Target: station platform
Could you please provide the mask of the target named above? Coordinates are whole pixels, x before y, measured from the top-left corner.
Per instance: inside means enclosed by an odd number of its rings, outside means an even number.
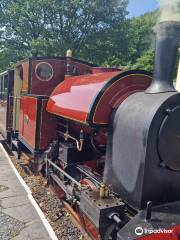
[[[36,203],[32,195],[30,190],[27,186],[24,181],[19,174],[14,166],[1,143],[0,146],[0,240],[51,240],[58,240],[53,230],[46,219],[44,215]]]

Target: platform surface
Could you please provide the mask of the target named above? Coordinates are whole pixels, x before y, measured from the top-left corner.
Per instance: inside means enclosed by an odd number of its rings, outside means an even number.
[[[43,218],[41,218],[30,199],[31,195],[22,184],[21,181],[15,173],[13,166],[10,163],[6,155],[3,150],[2,145],[0,145],[0,240],[48,240],[53,239],[49,234],[43,222]]]

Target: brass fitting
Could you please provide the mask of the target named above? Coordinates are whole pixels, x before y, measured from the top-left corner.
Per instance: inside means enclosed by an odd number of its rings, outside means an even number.
[[[72,50],[70,49],[68,49],[66,53],[66,57],[71,58],[72,58]]]
[[[69,134],[67,130],[64,134],[64,138],[66,142],[67,141],[69,137]]]
[[[99,192],[100,198],[105,198],[106,192],[106,188],[104,183],[103,182],[100,186],[100,188]]]
[[[78,151],[82,151],[84,143],[84,134],[82,129],[80,132],[80,140],[79,140],[75,138],[69,134],[68,130],[64,133],[63,133],[59,131],[59,134],[60,132],[63,136],[66,142],[67,141],[69,140],[67,139],[71,139],[76,142],[76,146]]]

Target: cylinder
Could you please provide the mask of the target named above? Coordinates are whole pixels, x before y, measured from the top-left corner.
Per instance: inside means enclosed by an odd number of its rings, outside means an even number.
[[[158,24],[155,28],[156,36],[157,34],[156,41],[156,47],[155,60],[153,78],[152,84],[150,86],[146,91],[146,93],[153,94],[157,93],[170,92],[176,91],[173,85],[173,77],[178,51],[180,39],[180,22],[172,21],[166,21]]]

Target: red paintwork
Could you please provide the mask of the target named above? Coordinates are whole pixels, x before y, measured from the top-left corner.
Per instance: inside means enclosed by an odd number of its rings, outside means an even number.
[[[179,226],[175,226],[173,229],[173,232],[171,233],[165,233],[153,234],[143,237],[137,238],[137,240],[179,240],[180,232],[180,225],[177,225]]]
[[[88,234],[92,239],[97,240],[101,240],[101,238],[99,234],[98,230],[86,216],[87,215],[84,215],[81,211],[75,212],[79,209],[74,210],[71,205],[70,205],[65,201],[64,200],[64,204],[66,208],[71,214],[80,225]]]
[[[46,112],[47,99],[43,99],[42,102],[42,111],[38,113],[37,105],[38,101],[37,102],[37,97],[33,96],[21,96],[20,103],[20,128],[19,133],[20,139],[22,139],[33,149],[37,148],[36,147],[36,135],[37,131],[40,131],[39,147],[35,150],[45,150],[48,146],[48,145],[55,137],[55,135],[56,121],[54,116]],[[38,130],[37,127],[36,122],[41,116],[41,122],[40,127]]]
[[[98,123],[108,124],[109,120],[109,117],[112,111],[112,109],[117,108],[120,104],[122,102],[130,95],[135,92],[146,89],[150,84],[150,77],[148,77],[144,75],[137,74],[135,75],[129,75],[122,78],[118,80],[107,89],[104,94],[101,98],[96,107],[96,108],[93,119],[93,123],[100,124]]]
[[[85,229],[91,237],[92,239],[97,240],[101,240],[100,234],[99,234],[98,230],[90,220],[89,218],[84,215],[83,218],[83,220],[81,220],[82,227],[83,225]]]
[[[22,88],[22,92],[27,92],[28,88],[28,84],[29,72],[29,62],[24,62],[26,63],[22,63],[23,71],[23,81]]]
[[[53,184],[53,191],[55,191],[55,193],[59,199],[65,199],[66,194],[65,193],[54,181]]]
[[[65,75],[67,70],[67,65],[66,59],[44,59],[40,60],[33,60],[32,64],[31,77],[31,85],[30,94],[45,95],[49,96],[56,86],[65,79]],[[48,81],[42,81],[38,79],[35,73],[36,67],[40,62],[46,62],[50,64],[53,68],[53,70],[54,74],[52,79]],[[87,64],[71,59],[69,59],[68,62],[69,62],[77,68],[77,74],[80,75],[89,73],[92,71],[92,67]]]
[[[20,127],[19,131],[20,137],[22,137],[34,150],[35,146],[36,126],[37,108],[37,98],[22,96],[20,100]],[[25,118],[28,119],[28,122],[25,121]]]
[[[44,59],[40,60],[34,60],[32,61],[31,78],[31,83],[30,94],[45,95],[49,96],[50,94],[57,85],[64,80],[64,76],[66,69],[65,61],[64,60],[52,59]],[[38,79],[35,73],[36,66],[41,62],[45,62],[50,64],[53,68],[53,77],[51,80],[47,81],[42,81]]]
[[[108,80],[117,75],[117,72],[106,72],[108,73],[103,73],[88,75],[84,75],[72,77],[58,85],[53,92],[50,97],[47,108],[47,111],[66,118],[76,120],[85,123],[87,119],[87,117],[89,110],[94,98],[108,81]]]
[[[78,60],[71,58],[73,59],[68,59],[68,62],[76,67],[77,71],[77,75],[82,75],[87,74],[92,72],[92,66],[87,64],[88,63],[84,63],[80,61],[76,61]],[[66,65],[66,60],[65,63]]]
[[[108,124],[110,114],[113,108],[117,106],[118,100],[120,104],[125,98],[129,95],[134,92],[144,90],[149,86],[151,77],[141,74],[131,74],[127,73],[125,77],[117,76],[122,72],[106,72],[102,73],[72,77],[71,77],[63,82],[57,86],[51,95],[47,107],[47,111],[59,116],[87,124]],[[116,75],[117,79],[113,84],[112,80]],[[103,90],[104,92],[102,97],[98,98],[101,94]],[[93,119],[88,119],[89,115],[93,116]]]
[[[100,73],[107,72],[113,72],[122,71],[122,69],[116,68],[112,68],[108,67],[110,68],[106,67],[93,67],[92,70],[92,74]]]
[[[69,128],[72,132],[77,133],[79,134],[80,130],[83,130],[83,132],[89,135],[93,134],[92,133],[92,128],[90,128],[90,127],[77,122],[78,123],[76,123],[72,122],[74,123],[69,123]],[[100,130],[99,128],[97,132],[96,130],[96,135],[94,135],[94,140],[96,144],[99,144],[106,145],[107,141],[107,128],[101,128]],[[58,125],[60,122],[61,121],[58,121]]]
[[[42,99],[42,107],[41,120],[40,133],[41,131],[40,140],[40,149],[46,149],[48,146],[56,136],[56,120],[55,116],[54,116],[46,111],[46,108],[48,99],[44,99],[43,101]]]
[[[108,136],[107,129],[104,128],[99,130],[94,138],[95,143],[98,145],[99,144],[106,145],[107,143],[107,138]]]
[[[23,77],[22,92],[32,94],[41,95],[45,95],[49,96],[50,94],[57,85],[65,79],[65,77],[67,69],[67,60],[71,64],[76,67],[77,71],[77,75],[81,75],[89,73],[93,72],[92,71],[93,67],[87,63],[84,63],[75,59],[57,58],[44,58],[39,59],[34,58],[26,59],[18,63],[17,67],[20,67],[22,64],[23,70]],[[44,62],[48,63],[52,66],[53,70],[53,76],[51,80],[47,81],[40,81],[36,75],[36,66],[40,63]]]

